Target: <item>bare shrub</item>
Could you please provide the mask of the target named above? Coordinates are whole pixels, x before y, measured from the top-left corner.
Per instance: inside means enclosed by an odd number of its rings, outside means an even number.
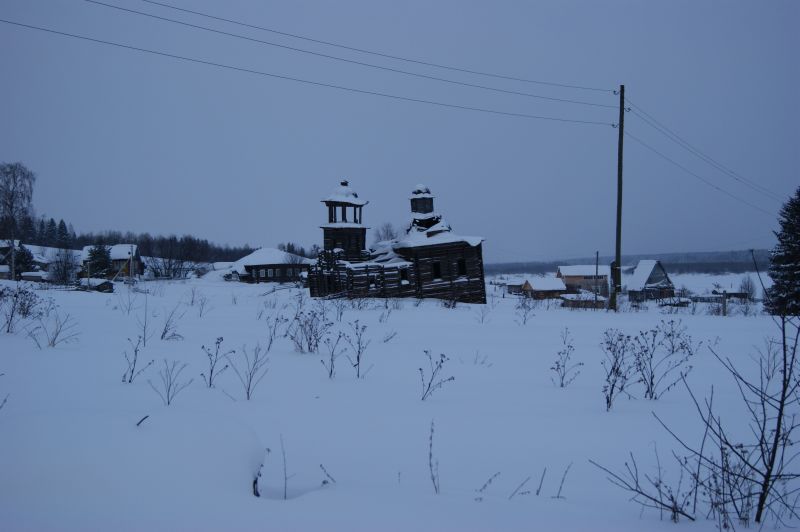
[[[569,333],[569,329],[565,327],[561,333],[562,349],[558,351],[556,359],[550,369],[556,373],[556,379],[551,378],[552,382],[561,388],[565,388],[575,380],[580,373],[580,367],[584,365],[582,362],[572,363],[571,358],[574,351],[573,339]]]
[[[616,473],[592,460],[588,461],[608,475],[607,479],[614,485],[632,494],[631,500],[646,508],[652,508],[658,510],[661,514],[668,513],[671,521],[677,523],[681,517],[694,521],[695,517],[691,513],[690,505],[696,491],[696,486],[690,483],[684,485],[684,467],[680,466],[680,474],[675,484],[670,486],[666,481],[656,452],[656,459],[658,466],[655,475],[640,474],[638,465],[634,457],[633,453],[629,453],[630,461],[624,464],[625,469],[624,473]],[[681,464],[683,459],[674,454],[675,459]]]
[[[480,305],[478,309],[475,312],[476,321],[481,324],[483,324],[487,322],[491,313],[492,308],[488,305]]]
[[[186,312],[180,312],[181,303],[179,302],[170,311],[165,313],[165,317],[163,325],[161,329],[160,339],[163,341],[184,340],[183,336],[177,332],[177,325],[179,320],[183,318]]]
[[[429,350],[424,351],[429,363],[429,373],[427,379],[423,367],[418,368],[421,380],[422,390],[421,400],[424,401],[428,398],[437,390],[447,383],[456,380],[453,376],[445,378],[440,375],[445,364],[449,359],[446,355],[440,354],[439,358],[434,361],[434,358]]]
[[[138,359],[140,351],[143,346],[143,340],[141,336],[139,336],[135,345],[130,338],[127,339],[131,347],[132,354],[130,354],[126,351],[123,352],[127,365],[127,367],[122,377],[122,383],[132,383],[137,376],[138,376],[154,363],[154,360],[150,360],[145,366],[137,370]]]
[[[348,306],[347,300],[342,298],[333,299],[332,303],[333,311],[336,322],[341,322],[344,314]]]
[[[210,299],[206,296],[202,294],[198,296],[197,301],[198,316],[201,318],[208,313],[211,309],[211,303]]]
[[[128,286],[125,290],[116,293],[117,308],[119,308],[124,314],[129,315],[137,308],[136,305],[138,299],[138,295],[136,291],[134,291],[132,287]]]
[[[500,476],[501,472],[496,472],[486,480],[480,488],[475,490],[478,495],[473,499],[477,502],[483,502],[484,495],[495,479]]]
[[[263,349],[258,342],[255,346],[251,355],[248,351],[246,346],[242,346],[241,350],[244,361],[241,368],[237,366],[231,355],[235,352],[230,351],[226,356],[230,366],[233,370],[241,384],[244,391],[246,400],[250,400],[257,387],[269,371],[267,365],[269,361],[268,354],[268,349]]]
[[[530,318],[534,316],[534,305],[531,299],[523,296],[518,301],[515,307],[515,315],[517,316],[516,320],[519,325],[526,325]]]
[[[177,395],[192,383],[193,379],[186,381],[180,381],[180,375],[188,365],[177,361],[168,362],[165,358],[163,361],[163,369],[159,371],[159,382],[157,387],[151,380],[147,381],[150,386],[158,395],[162,400],[165,406],[171,405]]]
[[[634,370],[631,359],[633,348],[633,343],[630,336],[624,334],[616,329],[609,329],[604,332],[604,336],[601,347],[606,357],[600,362],[605,372],[605,383],[602,389],[607,411],[611,410],[614,401],[621,393],[630,396],[626,390],[631,382],[631,376]]]
[[[79,323],[69,314],[62,315],[59,311],[57,307],[53,307],[37,319],[37,325],[28,330],[28,335],[36,344],[40,350],[43,346],[54,348],[60,345],[77,341],[80,334],[77,328]]]
[[[302,310],[296,314],[287,331],[287,335],[292,341],[297,352],[304,353],[317,353],[319,349],[320,344],[325,337],[328,330],[332,327],[333,323],[327,320],[322,309],[312,309],[310,310]]]
[[[230,355],[234,354],[236,350],[232,350],[225,352],[221,352],[221,345],[223,341],[223,337],[217,337],[213,350],[203,345],[201,348],[207,356],[208,362],[208,371],[200,374],[208,388],[214,388],[214,379],[224,372],[230,366],[226,363],[221,369],[217,370],[217,366],[224,360],[222,359],[228,360]]]
[[[334,342],[329,336],[324,342],[328,355],[326,358],[321,359],[321,363],[325,368],[329,379],[333,379],[335,375],[335,367],[336,361],[343,353],[345,349],[340,347],[339,344],[344,337],[343,333],[339,332]]]
[[[641,331],[633,340],[633,353],[635,370],[639,377],[639,382],[645,386],[644,398],[653,400],[657,399],[672,388],[691,371],[692,366],[687,363],[696,351],[697,347],[680,320],[662,320],[656,327],[647,331]]]
[[[434,421],[432,420],[430,429],[429,440],[429,446],[428,463],[430,476],[434,489],[435,494],[440,494],[439,464],[439,460],[434,458],[433,450],[434,434]]]
[[[355,361],[348,354],[348,359],[356,371],[357,378],[365,377],[372,366],[362,373],[362,366],[364,354],[371,341],[365,337],[367,326],[360,324],[359,319],[349,323],[352,335],[345,335],[345,339],[352,349],[355,356]]]
[[[44,309],[45,303],[38,295],[24,283],[18,283],[14,289],[6,287],[0,289],[0,315],[2,318],[2,326],[6,333],[11,334],[22,321],[29,319],[37,320],[42,314]]]

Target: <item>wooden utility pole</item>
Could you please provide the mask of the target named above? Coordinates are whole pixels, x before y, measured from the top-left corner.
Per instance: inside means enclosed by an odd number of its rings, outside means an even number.
[[[610,308],[617,312],[618,306],[617,298],[621,290],[621,239],[622,205],[623,167],[624,114],[625,112],[625,89],[624,85],[620,85],[619,94],[620,99],[619,110],[618,137],[618,155],[617,188],[616,232],[615,259],[612,274],[613,284],[614,284],[610,302]]]

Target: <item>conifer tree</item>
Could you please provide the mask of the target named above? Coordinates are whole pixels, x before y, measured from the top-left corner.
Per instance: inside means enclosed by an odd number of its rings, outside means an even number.
[[[769,274],[773,281],[773,285],[768,291],[769,296],[766,302],[766,309],[773,315],[796,316],[800,315],[800,187],[794,194],[782,207],[779,216],[780,231],[775,233],[779,243],[772,249]]]

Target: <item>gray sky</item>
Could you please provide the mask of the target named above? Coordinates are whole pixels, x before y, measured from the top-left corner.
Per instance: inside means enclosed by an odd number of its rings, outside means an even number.
[[[532,260],[613,253],[617,133],[611,126],[580,125],[451,109],[352,93],[180,61],[0,24],[1,161],[22,161],[38,174],[34,200],[38,212],[71,221],[79,232],[113,229],[197,235],[219,243],[269,245],[288,240],[321,244],[325,210],[319,202],[344,176],[369,203],[364,212],[366,224],[407,223],[412,186],[424,182],[437,195],[436,206],[457,232],[484,236],[486,261]],[[430,62],[536,80],[612,89],[624,82],[630,100],[688,142],[741,176],[785,198],[800,184],[800,107],[797,95],[800,82],[800,3],[789,1],[755,2],[650,1],[466,2],[462,0],[348,1],[162,0],[178,6],[319,39]],[[507,112],[616,123],[617,110],[560,103],[437,82],[311,56],[189,28],[76,0],[3,0],[0,18],[249,69],[385,93]],[[769,213],[744,205],[626,138],[623,254],[770,247],[780,202],[707,165],[628,112],[625,129],[703,179]],[[138,0],[102,1],[272,42],[439,77],[552,97],[617,105],[613,93],[562,88],[483,77],[375,57],[181,13]]]

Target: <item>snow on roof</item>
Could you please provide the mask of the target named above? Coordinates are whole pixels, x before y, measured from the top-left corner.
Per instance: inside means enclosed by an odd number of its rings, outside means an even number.
[[[0,265],[0,273],[9,273],[10,271],[10,266],[6,265]]]
[[[405,237],[400,239],[393,245],[394,249],[401,249],[434,245],[463,242],[473,247],[480,245],[483,241],[483,237],[471,236],[464,236],[453,233],[450,227],[443,221],[441,221],[429,229],[423,230],[415,226],[411,227]]]
[[[550,276],[535,276],[528,279],[528,281],[533,289],[540,291],[559,291],[566,290],[566,287],[561,278]]]
[[[127,260],[131,255],[131,250],[136,257],[137,252],[137,245],[133,244],[116,244],[114,245],[106,245],[105,247],[109,250],[110,260]],[[92,245],[87,245],[82,248],[80,252],[80,259],[82,263],[89,259],[90,250],[96,246]]]
[[[596,265],[567,265],[565,266],[559,266],[558,271],[563,276],[594,276],[595,274],[603,276],[610,276],[610,266],[606,265],[599,265],[596,269]]]
[[[364,224],[360,224],[351,222],[335,222],[331,223],[327,223],[320,226],[322,228],[365,228]]]
[[[361,206],[365,205],[369,202],[358,198],[358,194],[349,186],[349,182],[346,180],[342,180],[340,184],[329,196],[322,200],[324,202],[330,202],[343,203],[351,205]]]
[[[274,248],[260,248],[252,253],[232,263],[231,269],[240,274],[246,274],[245,266],[253,266],[269,264],[297,264],[298,266],[302,264],[314,264],[314,260],[296,255]]]
[[[628,290],[640,291],[644,289],[650,276],[658,261],[657,260],[643,259],[638,264],[634,271],[630,280],[627,284]]]
[[[415,186],[410,199],[425,198],[435,198],[431,193],[430,188],[422,184],[419,184]]]

